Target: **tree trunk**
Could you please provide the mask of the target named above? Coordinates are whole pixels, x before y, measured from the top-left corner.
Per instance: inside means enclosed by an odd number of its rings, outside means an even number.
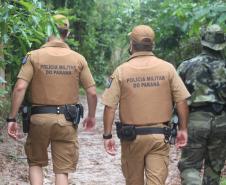
[[[68,6],[68,0],[65,0],[65,4],[64,7],[67,8]]]

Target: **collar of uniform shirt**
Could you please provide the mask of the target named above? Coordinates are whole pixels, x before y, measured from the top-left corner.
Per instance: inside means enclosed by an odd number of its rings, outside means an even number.
[[[131,60],[133,58],[141,56],[154,56],[154,55],[152,52],[148,51],[143,51],[141,52],[136,52],[131,55],[127,61]]]
[[[50,47],[57,47],[66,48],[70,48],[67,44],[62,41],[58,40],[53,40],[51,41],[50,41],[43,45],[41,48]]]

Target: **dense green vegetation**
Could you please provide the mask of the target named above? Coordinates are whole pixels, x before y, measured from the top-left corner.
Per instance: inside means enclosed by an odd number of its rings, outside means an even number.
[[[226,32],[226,0],[63,0],[0,0],[0,69],[6,71],[7,89],[0,89],[0,129],[5,121],[4,119],[7,115],[7,111],[10,103],[2,98],[10,89],[14,85],[22,60],[28,51],[39,48],[51,34],[58,34],[51,15],[58,13],[64,14],[69,18],[71,26],[69,39],[67,41],[71,48],[84,55],[88,62],[96,82],[99,87],[105,85],[105,78],[110,74],[116,66],[125,61],[128,56],[128,34],[135,25],[144,24],[150,25],[156,31],[156,44],[154,52],[156,55],[172,63],[176,66],[182,61],[195,55],[200,51],[199,36],[199,31],[200,27],[215,23],[220,24]],[[226,180],[222,179],[222,185],[226,185]]]
[[[226,185],[226,179],[224,178],[222,178],[221,181],[220,185]]]
[[[194,56],[200,50],[199,41],[199,29],[201,25],[206,25],[214,23],[219,23],[226,31],[226,2],[223,0],[127,0],[85,0],[67,0],[63,1],[59,0],[0,0],[0,47],[3,52],[0,63],[0,67],[5,69],[8,75],[7,80],[9,85],[13,84],[19,69],[21,61],[28,51],[40,47],[45,41],[47,37],[56,31],[51,15],[57,13],[61,13],[69,17],[71,25],[71,34],[67,42],[72,48],[85,56],[92,71],[98,85],[103,85],[105,82],[105,77],[110,74],[115,66],[124,61],[127,57],[128,39],[127,35],[135,25],[142,24],[146,24],[152,26],[156,33],[156,41],[155,54],[176,65],[186,58]]]

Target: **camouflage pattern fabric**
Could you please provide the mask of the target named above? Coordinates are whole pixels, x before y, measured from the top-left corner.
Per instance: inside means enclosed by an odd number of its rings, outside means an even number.
[[[188,144],[182,151],[181,159],[179,162],[178,166],[181,173],[181,181],[182,185],[219,185],[220,177],[222,168],[223,168],[226,156],[226,112],[224,111],[219,115],[199,109],[199,111],[191,112],[189,116],[188,133]],[[178,69],[179,74],[191,94],[189,101],[189,105],[193,107],[199,107],[211,102],[214,103],[226,104],[226,61],[213,51],[206,49],[201,54],[196,57],[182,63]],[[201,179],[200,172],[204,164],[204,174]]]
[[[181,173],[181,184],[184,185],[219,185],[221,171],[224,166],[226,151],[226,115],[225,111],[222,115],[216,116],[212,113],[199,111],[201,112],[194,112],[190,113],[189,123],[188,128],[188,144],[182,151],[181,159],[178,165],[179,169]],[[203,183],[201,180],[200,173],[203,163],[204,159],[204,168]]]
[[[219,25],[214,24],[207,27],[202,27],[201,30],[201,43],[202,45],[212,49],[216,51],[223,50],[225,48],[226,44],[226,37],[223,30]]]
[[[225,60],[219,56],[214,54],[207,50],[203,50],[201,54],[196,57],[189,60],[183,62],[178,68],[178,72],[186,86],[191,94],[191,98],[189,100],[189,105],[197,106],[206,102],[217,102],[222,104],[226,104],[226,60]]]

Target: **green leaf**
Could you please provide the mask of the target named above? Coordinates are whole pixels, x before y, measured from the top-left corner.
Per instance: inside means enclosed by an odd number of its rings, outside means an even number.
[[[8,42],[9,38],[9,36],[5,33],[2,38],[3,38],[3,43],[6,44]]]
[[[226,14],[222,14],[217,20],[217,23],[220,24],[225,24],[226,18]]]
[[[197,20],[206,15],[210,13],[210,9],[212,8],[209,7],[205,8],[201,7],[198,9],[199,10],[195,12],[193,19]]]
[[[3,89],[0,89],[0,97],[2,97],[7,94],[7,91]]]
[[[30,48],[32,44],[29,40],[29,39],[25,31],[23,30],[21,30],[22,35],[23,35],[25,40],[29,47]]]
[[[18,2],[18,3],[22,5],[22,7],[23,5],[25,9],[29,11],[32,11],[34,9],[34,5],[32,3],[21,0]]]
[[[46,32],[48,37],[52,35],[53,34],[53,30],[51,25],[49,23],[46,28]]]
[[[212,11],[219,12],[219,13],[226,12],[226,5],[224,4],[220,4],[222,5],[217,5],[212,7]]]
[[[37,16],[33,15],[32,18],[33,22],[34,20],[35,25],[39,25],[40,21],[40,18]]]
[[[25,55],[27,52],[26,47],[23,41],[22,42],[22,38],[18,37],[17,37],[19,44],[20,42],[20,47],[22,50],[23,55]]]

